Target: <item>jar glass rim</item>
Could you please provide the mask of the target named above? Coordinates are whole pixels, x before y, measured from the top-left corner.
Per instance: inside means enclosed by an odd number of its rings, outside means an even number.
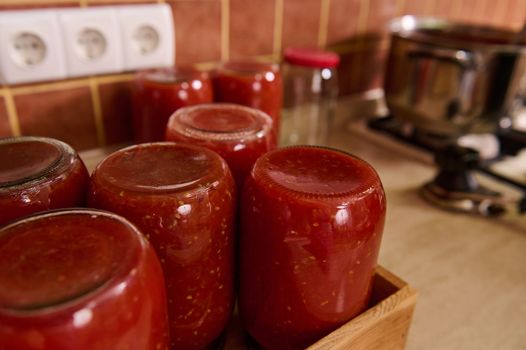
[[[58,172],[62,172],[65,167],[70,164],[72,159],[76,156],[76,151],[71,146],[64,142],[53,138],[32,136],[21,136],[17,137],[13,137],[0,139],[0,146],[3,144],[14,144],[28,142],[39,142],[54,146],[59,153],[58,157],[42,169],[34,173],[12,181],[0,182],[0,190],[10,190],[21,187],[32,186],[35,184],[47,179],[52,175]]]

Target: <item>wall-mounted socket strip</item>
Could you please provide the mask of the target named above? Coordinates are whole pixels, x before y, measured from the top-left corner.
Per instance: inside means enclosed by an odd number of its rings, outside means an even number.
[[[0,11],[0,84],[15,84],[99,74],[112,73],[155,67],[167,67],[175,65],[175,32],[171,7],[166,4],[146,4],[142,5],[105,6],[89,8],[62,8],[42,10]]]
[[[50,10],[34,10],[32,11],[0,11],[0,82],[4,84],[15,84],[66,78],[62,38],[55,12]]]
[[[132,5],[115,7],[118,19],[121,29],[121,33],[123,40],[123,55],[124,69],[128,71],[138,69],[152,67],[166,67],[175,65],[175,31],[173,22],[173,18],[170,6],[166,4],[148,4],[146,5]]]
[[[79,76],[118,72],[122,71],[122,42],[116,15],[115,10],[111,7],[95,7],[91,8],[66,9],[57,11],[64,40],[68,76],[74,77]]]

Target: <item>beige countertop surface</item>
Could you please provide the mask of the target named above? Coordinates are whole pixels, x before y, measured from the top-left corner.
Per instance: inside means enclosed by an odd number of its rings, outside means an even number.
[[[376,168],[382,180],[387,196],[388,210],[379,263],[405,280],[420,293],[407,345],[407,350],[453,350],[457,349],[470,350],[496,349],[503,350],[525,350],[526,345],[526,216],[512,214],[496,219],[443,211],[432,206],[419,197],[418,190],[420,186],[434,177],[435,171],[430,158],[383,138],[364,131],[361,126],[351,124],[350,129],[335,133],[330,144],[362,157]]]
[[[526,216],[510,214],[500,218],[488,218],[442,211],[431,206],[417,195],[419,187],[433,178],[435,171],[429,157],[373,135],[358,124],[351,124],[348,129],[342,128],[332,133],[330,145],[358,155],[373,165],[381,176],[387,195],[388,209],[379,263],[406,281],[419,292],[419,296],[406,350],[485,350],[526,350]],[[81,154],[90,171],[101,158],[101,151],[88,151]]]

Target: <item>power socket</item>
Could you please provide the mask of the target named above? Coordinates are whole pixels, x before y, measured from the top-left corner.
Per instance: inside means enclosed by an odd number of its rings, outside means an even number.
[[[123,56],[124,70],[128,71],[138,69],[154,67],[169,67],[175,65],[175,32],[171,7],[166,4],[146,4],[144,5],[132,5],[115,7],[120,26],[123,43]]]
[[[4,84],[16,84],[66,78],[64,59],[62,38],[58,24],[56,12],[50,10],[35,10],[31,11],[0,11],[0,82]]]
[[[117,20],[117,16],[113,7],[96,7],[94,8],[83,8],[59,10],[58,13],[60,25],[64,38],[68,75],[72,77],[99,74],[120,72],[123,68],[122,59],[122,44],[119,26]]]

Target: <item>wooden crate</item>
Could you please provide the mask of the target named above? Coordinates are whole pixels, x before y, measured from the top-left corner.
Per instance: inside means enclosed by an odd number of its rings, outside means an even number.
[[[305,350],[397,350],[404,349],[418,294],[405,282],[384,268],[379,266],[376,271],[373,283],[373,293],[370,306],[367,310],[339,328],[310,346]],[[234,318],[228,330],[224,350],[243,350],[254,349],[249,345],[247,345],[238,319]]]

